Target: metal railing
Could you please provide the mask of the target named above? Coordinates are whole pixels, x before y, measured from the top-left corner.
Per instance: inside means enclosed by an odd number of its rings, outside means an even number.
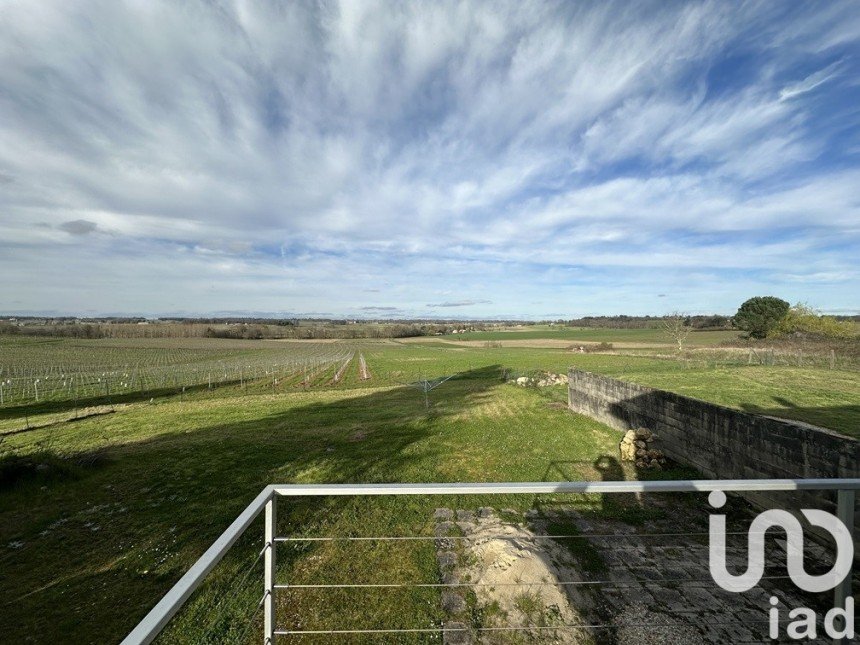
[[[383,484],[304,485],[268,485],[259,494],[127,636],[121,645],[148,644],[154,640],[197,588],[261,512],[265,513],[263,554],[264,562],[263,596],[260,602],[263,608],[263,645],[274,645],[276,636],[294,633],[277,629],[275,601],[277,591],[288,587],[275,583],[276,544],[290,539],[276,535],[277,497],[370,496],[419,496],[537,494],[607,494],[704,492],[717,491],[741,493],[768,491],[837,491],[837,516],[851,532],[854,526],[855,492],[860,489],[860,479],[756,479],[752,480],[703,480],[564,482]],[[851,597],[852,574],[850,572],[834,590],[834,606],[844,607],[846,599]],[[445,627],[422,630],[354,630],[363,633],[385,633],[390,631],[431,632],[445,632]],[[443,584],[417,586],[451,586]],[[402,539],[419,539],[415,536]],[[342,633],[354,633],[352,629]]]

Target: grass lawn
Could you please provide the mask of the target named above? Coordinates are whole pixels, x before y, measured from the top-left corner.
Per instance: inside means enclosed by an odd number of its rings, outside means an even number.
[[[500,375],[543,370],[565,372],[571,366],[672,391],[735,408],[803,421],[860,437],[860,372],[806,367],[743,365],[727,365],[707,357],[686,364],[668,357],[660,358],[632,353],[582,354],[559,348],[515,347],[464,347],[429,340],[425,342],[370,341],[345,343],[356,355],[337,384],[331,382],[339,363],[333,363],[302,385],[306,373],[272,380],[260,379],[237,388],[238,383],[215,390],[218,396],[294,393],[302,389],[344,389],[403,386],[423,378],[433,378],[491,367]],[[249,358],[269,362],[289,357],[291,352],[309,352],[320,345],[298,341],[290,343],[188,339],[189,351],[184,348],[186,341],[179,339],[173,342],[151,341],[152,347],[138,341],[130,348],[116,346],[117,341],[51,340],[65,361],[86,360],[99,365],[112,359],[124,361],[146,351],[165,351],[166,357],[151,360],[185,360],[179,368],[201,361],[201,351],[219,357],[247,351]],[[127,403],[178,394],[181,388],[165,386],[159,389],[91,397],[77,401],[54,400],[0,407],[0,433],[73,416],[74,410],[97,405]],[[371,376],[370,381],[359,378],[358,353],[365,357]],[[206,395],[206,384],[188,388],[184,398]],[[33,350],[36,364],[47,364],[43,345]],[[15,362],[26,365],[25,345],[16,346]],[[0,352],[0,364],[8,356]]]
[[[49,460],[47,472],[34,471],[21,483],[0,493],[0,565],[6,641],[109,642],[119,639],[190,565],[265,484],[276,482],[486,481],[559,479],[559,468],[570,477],[595,479],[602,473],[593,465],[601,456],[614,454],[617,434],[556,404],[565,393],[521,389],[500,381],[497,368],[479,368],[437,389],[429,414],[418,391],[405,387],[248,395],[239,399],[202,394],[196,399],[134,404],[109,415],[6,437],[8,444],[24,454],[40,450],[79,454],[74,470],[62,471]],[[281,551],[282,580],[436,580],[433,542],[366,546],[347,554],[338,544]],[[165,642],[220,642],[228,636],[237,637],[260,594],[259,562],[245,585],[234,584],[257,554],[262,528],[255,526],[167,632]],[[429,531],[433,508],[446,502],[430,499],[375,498],[366,500],[323,500],[281,505],[281,533],[394,535]],[[281,614],[286,622],[325,625],[334,619],[351,624],[428,625],[438,620],[438,597],[433,589],[407,594],[387,590],[363,596],[360,606],[345,590],[321,600],[318,592],[285,596]],[[494,498],[493,504],[525,508],[535,500]],[[461,508],[480,505],[481,499],[457,500]],[[250,640],[260,637],[252,627]]]
[[[856,372],[788,367],[738,367],[690,370],[674,369],[647,372],[623,371],[617,377],[749,412],[796,420],[835,430],[849,436],[860,438],[860,375]]]
[[[475,348],[391,342],[352,343],[367,361],[372,379],[361,381],[356,357],[335,386],[326,371],[304,386],[300,378],[188,389],[181,397],[175,390],[80,401],[77,405],[115,405],[116,412],[68,422],[75,408],[67,400],[0,408],[3,459],[0,495],[0,601],[5,619],[0,641],[102,643],[120,639],[267,483],[399,482],[600,479],[607,473],[602,465],[617,452],[618,433],[564,409],[565,387],[526,389],[502,382],[502,375],[543,369],[562,373],[571,365],[731,406],[804,420],[858,436],[860,376],[854,372],[778,367],[687,367],[676,361],[627,355],[577,354],[558,349],[516,348]],[[280,504],[279,533],[293,535],[430,535],[435,506],[473,508],[483,504],[524,510],[552,499],[506,499],[322,499]],[[240,639],[249,624],[248,643],[259,638],[259,615],[252,614],[261,592],[261,524],[256,522],[171,625],[161,641],[213,643]],[[279,547],[279,582],[348,582],[437,581],[433,541],[417,543],[318,543]],[[402,590],[382,589],[356,597],[354,590],[293,590],[280,596],[279,617],[285,627],[389,626],[410,627],[439,624],[439,599],[436,589]],[[423,394],[409,383],[454,374],[458,376],[430,393],[431,410],[425,408]],[[613,512],[612,507],[588,497],[568,498],[585,511]],[[637,511],[621,503],[615,510],[623,515]],[[85,345],[97,352],[98,340]]]
[[[431,344],[424,345],[380,346],[374,353],[364,353],[376,363],[378,376],[391,382],[398,378],[415,379],[427,374],[447,374],[477,366],[500,365],[513,372],[544,370],[563,372],[572,366],[742,410],[806,422],[860,438],[860,372],[799,367],[746,365],[725,366],[715,363],[697,362],[688,366],[680,361],[625,354],[581,354],[560,349],[513,348],[463,348]]]

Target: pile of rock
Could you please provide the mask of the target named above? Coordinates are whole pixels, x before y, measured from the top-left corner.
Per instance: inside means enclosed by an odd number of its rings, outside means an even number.
[[[561,384],[568,384],[568,377],[564,374],[546,373],[544,374],[531,377],[526,376],[522,376],[514,380],[516,384],[523,387],[546,387]]]
[[[653,443],[657,440],[657,435],[645,428],[627,430],[619,446],[622,461],[633,461],[638,468],[647,468],[661,470],[667,466],[667,460],[663,452],[653,447]]]

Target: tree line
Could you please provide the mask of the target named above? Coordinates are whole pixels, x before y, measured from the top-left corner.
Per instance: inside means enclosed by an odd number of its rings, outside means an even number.
[[[614,315],[612,316],[588,316],[567,320],[555,321],[570,327],[606,328],[613,329],[657,329],[663,326],[668,316],[644,316]],[[684,325],[697,330],[732,330],[732,316],[712,314],[710,315],[684,315]]]

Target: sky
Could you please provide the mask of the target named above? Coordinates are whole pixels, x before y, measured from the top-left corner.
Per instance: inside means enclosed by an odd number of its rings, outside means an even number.
[[[564,318],[599,314],[732,313],[748,297],[771,294],[834,314],[860,313],[860,5],[856,2],[378,2],[0,1],[0,313],[176,315],[256,314],[378,318]]]

